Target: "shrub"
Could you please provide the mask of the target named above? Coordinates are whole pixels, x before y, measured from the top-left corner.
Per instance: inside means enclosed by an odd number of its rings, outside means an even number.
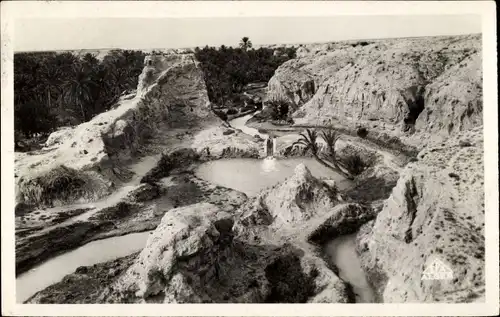
[[[37,206],[53,206],[54,201],[62,201],[67,202],[81,198],[89,199],[95,199],[108,189],[98,185],[88,174],[62,165],[46,173],[32,179],[24,180],[20,180],[19,187],[19,195],[23,202],[29,204]]]
[[[365,127],[361,127],[357,129],[356,133],[358,137],[364,138],[368,135],[368,131]]]
[[[226,114],[229,115],[233,115],[238,113],[238,110],[234,108],[231,108],[227,110]]]
[[[244,107],[240,110],[243,112],[252,111],[252,110],[256,110],[256,107],[252,105],[248,105]]]
[[[225,113],[221,111],[214,111],[215,114],[224,121],[227,121],[228,117],[227,117],[226,113]]]
[[[268,101],[268,105],[271,110],[271,116],[273,120],[287,120],[290,107],[289,103],[286,99],[278,97]]]
[[[347,156],[344,160],[344,164],[346,168],[351,175],[355,175],[355,176],[360,174],[365,170],[366,166],[366,164],[359,154],[354,154]]]

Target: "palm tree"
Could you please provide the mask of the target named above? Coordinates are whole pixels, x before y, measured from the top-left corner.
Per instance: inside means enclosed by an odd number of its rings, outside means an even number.
[[[335,130],[330,129],[326,131],[322,131],[322,137],[327,145],[328,150],[328,154],[327,158],[333,163],[337,170],[341,172],[345,176],[351,176],[350,174],[342,170],[340,166],[342,165],[341,162],[336,159],[335,146],[340,137],[341,136],[334,131]]]
[[[240,48],[246,51],[247,49],[252,48],[252,43],[248,37],[243,37],[241,40],[240,45],[239,43]]]
[[[87,71],[80,65],[74,65],[73,70],[74,76],[65,84],[65,99],[80,108],[82,123],[88,120],[85,107],[92,102],[92,92],[96,87],[96,83],[92,79],[91,73]]]
[[[328,158],[330,158],[334,163],[336,160],[335,145],[336,143],[340,137],[336,132],[332,130],[327,130],[329,131],[322,131],[321,135],[327,145],[328,151]]]
[[[316,130],[312,129],[307,129],[305,133],[300,133],[301,138],[292,144],[292,146],[296,146],[296,145],[304,147],[304,153],[310,151],[316,160],[323,165],[329,168],[337,171],[343,174],[346,178],[352,179],[352,176],[342,170],[335,164],[333,166],[328,163],[319,156],[319,148],[317,142],[318,134]],[[335,140],[335,138],[332,139]]]
[[[44,103],[49,109],[53,110],[52,100],[58,97],[61,93],[61,87],[62,81],[61,79],[63,75],[60,69],[55,67],[51,67],[51,65],[44,65],[40,71],[40,76],[42,80],[41,84],[44,88],[45,99]]]
[[[316,130],[312,129],[307,129],[305,133],[300,133],[300,139],[296,141],[292,145],[292,147],[297,145],[303,147],[304,154],[305,152],[310,151],[316,160],[326,167],[333,168],[329,164],[319,157],[319,147],[317,142],[318,134]]]

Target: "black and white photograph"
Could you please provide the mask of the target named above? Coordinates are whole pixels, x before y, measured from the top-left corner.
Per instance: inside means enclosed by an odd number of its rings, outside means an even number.
[[[497,98],[485,100],[485,74],[492,74],[485,61],[485,33],[481,14],[381,14],[300,16],[261,15],[148,17],[18,17],[10,25],[11,105],[2,99],[2,125],[6,106],[12,111],[10,144],[4,144],[4,126],[2,130],[2,193],[12,192],[11,209],[2,209],[2,228],[10,226],[13,253],[9,264],[16,276],[10,291],[16,305],[41,304],[354,304],[430,304],[485,304],[488,297],[486,259],[486,240],[498,241],[498,199],[498,193],[486,194],[485,178],[495,182],[499,172],[485,166],[485,133],[497,141]],[[10,152],[12,181],[4,181],[4,149]],[[493,242],[495,263],[491,265],[498,299],[498,249]],[[489,167],[498,165],[498,151],[490,147]]]

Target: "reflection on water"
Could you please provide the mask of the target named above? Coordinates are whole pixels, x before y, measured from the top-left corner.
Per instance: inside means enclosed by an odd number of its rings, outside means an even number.
[[[278,166],[276,158],[272,157],[269,157],[263,160],[262,161],[262,169],[261,174],[277,171],[279,171],[278,168]]]
[[[20,303],[26,300],[37,292],[44,289],[49,286],[62,280],[62,278],[68,274],[72,273],[80,266],[87,266],[112,260],[121,257],[126,256],[143,249],[145,245],[150,232],[140,232],[91,242],[81,247],[63,254],[47,261],[32,269],[20,275],[16,279],[16,300]]]
[[[339,271],[339,277],[345,281],[350,283],[356,296],[356,302],[365,303],[374,302],[375,297],[372,288],[368,282],[355,249],[355,240],[356,234],[350,234],[341,236],[327,243],[325,247],[325,251],[329,257],[330,261],[338,267]]]
[[[279,159],[270,157],[263,160],[255,159],[225,159],[204,163],[197,169],[196,174],[200,178],[218,185],[241,191],[250,196],[256,195],[263,189],[271,187],[280,182],[293,175],[295,167],[300,163],[304,163],[315,177],[324,177],[335,180],[340,189],[348,187],[351,183],[341,175],[330,169],[322,165],[312,158],[301,158]]]

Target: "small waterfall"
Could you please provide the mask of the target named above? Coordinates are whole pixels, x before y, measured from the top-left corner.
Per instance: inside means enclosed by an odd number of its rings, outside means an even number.
[[[276,152],[276,138],[273,137],[272,139],[268,136],[265,141],[264,144],[264,151],[266,155],[266,157],[273,157]]]

